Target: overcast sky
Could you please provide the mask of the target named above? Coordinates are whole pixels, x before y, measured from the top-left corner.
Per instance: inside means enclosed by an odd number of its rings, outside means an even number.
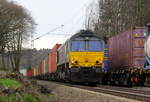
[[[57,43],[62,43],[70,36],[54,35],[55,34],[71,34],[75,33],[81,29],[85,28],[84,27],[85,16],[86,14],[85,12],[90,3],[95,1],[97,0],[12,0],[14,1],[21,5],[29,10],[32,16],[37,24],[36,33],[34,37],[35,38],[52,30],[60,26],[60,25],[64,25],[65,26],[61,28],[56,30],[56,31],[50,33],[50,34],[39,39],[34,42],[34,47],[38,49],[43,48],[51,48]]]

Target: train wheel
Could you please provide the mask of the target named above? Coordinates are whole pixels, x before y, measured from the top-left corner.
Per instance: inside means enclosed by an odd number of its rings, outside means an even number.
[[[128,84],[128,82],[127,81],[123,81],[123,86],[127,86]]]
[[[107,81],[107,85],[110,85],[112,83],[109,81]]]
[[[119,85],[119,82],[117,81],[115,81],[115,85]]]
[[[92,87],[96,87],[97,85],[97,83],[88,83],[88,85]]]
[[[150,77],[146,77],[145,80],[144,86],[150,86]]]

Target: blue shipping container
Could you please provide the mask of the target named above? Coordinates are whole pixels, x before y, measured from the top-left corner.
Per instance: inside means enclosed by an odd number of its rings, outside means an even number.
[[[109,65],[108,56],[109,58],[108,51],[108,45],[105,45],[104,54],[104,71],[108,71],[109,68],[108,63]]]

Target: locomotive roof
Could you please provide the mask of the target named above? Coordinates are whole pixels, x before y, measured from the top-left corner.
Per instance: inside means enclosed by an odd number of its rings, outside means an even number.
[[[88,37],[86,36],[91,37],[97,37],[102,39],[104,37],[102,35],[95,33],[89,30],[81,30],[81,31],[72,36],[70,39],[73,39],[77,37]]]

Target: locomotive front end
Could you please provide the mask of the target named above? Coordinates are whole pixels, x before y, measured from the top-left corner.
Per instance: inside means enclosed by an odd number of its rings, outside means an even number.
[[[79,41],[75,40],[77,41],[72,41],[71,53],[70,51],[69,55],[70,57],[69,64],[69,68],[101,68],[101,70],[104,66],[104,50],[103,46],[104,46],[102,41],[97,41],[99,40],[95,41],[97,40],[93,41],[89,40],[90,41]]]
[[[102,72],[104,68],[104,41],[100,38],[93,35],[91,36],[84,36],[76,38],[71,40],[71,44],[70,49],[71,49],[68,56],[69,56],[69,67],[71,71],[71,79],[75,81],[76,82],[98,82],[103,78],[103,74]]]
[[[102,52],[72,52],[68,55],[70,56],[70,60],[69,67],[71,68],[75,67],[80,68],[82,67],[85,68],[83,67],[87,68],[85,67],[96,68],[103,68],[104,66],[104,53]]]

